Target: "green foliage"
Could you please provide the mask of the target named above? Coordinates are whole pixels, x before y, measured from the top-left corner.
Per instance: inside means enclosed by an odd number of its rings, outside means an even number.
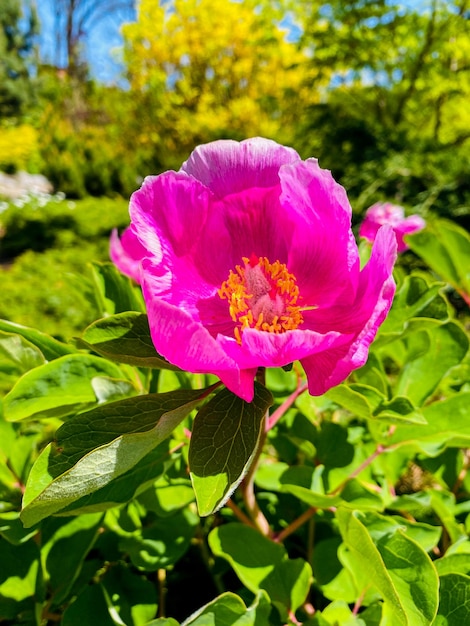
[[[35,624],[50,619],[66,624],[186,625],[277,626],[281,624],[375,626],[431,626],[466,623],[470,568],[469,516],[470,378],[468,312],[449,303],[450,284],[436,281],[436,275],[461,289],[467,279],[460,269],[468,247],[454,242],[463,233],[436,219],[424,234],[436,232],[431,272],[424,269],[428,246],[410,236],[410,245],[424,257],[422,269],[410,273],[406,252],[397,268],[398,287],[393,306],[372,347],[367,364],[321,398],[308,397],[296,363],[291,371],[270,370],[256,386],[255,401],[249,404],[234,396],[211,376],[191,375],[172,368],[154,350],[138,291],[109,264],[93,263],[90,282],[81,277],[100,314],[72,346],[38,331],[6,321],[0,322],[0,364],[8,391],[3,397],[0,424],[0,537],[4,565],[0,579],[0,615],[7,620]]]
[[[11,117],[18,117],[25,112],[25,107],[32,102],[33,90],[30,71],[35,59],[34,39],[38,32],[37,17],[33,6],[29,3],[22,3],[18,0],[4,0],[0,7],[0,118]],[[22,11],[23,5],[28,8],[25,16]]]
[[[92,198],[75,202],[66,201],[59,195],[54,197],[33,196],[16,203],[4,204],[5,208],[0,215],[0,261],[6,263],[0,269],[3,292],[0,304],[0,318],[9,319],[26,326],[36,326],[44,332],[69,339],[102,314],[107,306],[104,301],[97,302],[93,285],[96,280],[101,280],[96,272],[91,272],[89,260],[104,261],[108,259],[109,233],[114,228],[121,228],[128,222],[128,203],[122,199]],[[134,309],[138,306],[133,296],[133,306],[126,302],[124,310]],[[12,264],[11,258],[19,255]],[[72,288],[75,280],[76,289]]]
[[[67,196],[131,194],[143,176],[178,162],[196,142],[261,133],[293,144],[305,156],[316,156],[340,178],[354,199],[355,219],[373,201],[394,199],[425,214],[428,228],[412,236],[396,270],[397,290],[394,304],[371,349],[367,364],[321,398],[308,397],[299,367],[259,373],[254,402],[248,404],[226,390],[213,376],[187,374],[167,363],[153,348],[140,290],[107,263],[109,230],[127,225],[127,201],[88,198],[73,204],[59,196],[0,205],[2,278],[0,321],[0,622],[38,626],[48,623],[97,626],[280,626],[285,624],[311,626],[460,626],[469,620],[470,566],[470,478],[469,233],[439,215],[466,223],[470,196],[467,177],[469,71],[466,8],[451,2],[425,4],[422,11],[389,3],[335,2],[260,3],[256,13],[252,3],[179,3],[171,17],[154,3],[141,2],[138,23],[125,27],[128,91],[58,75],[50,68],[40,68],[41,97],[27,124],[1,130],[3,168],[38,167],[38,145],[43,171]],[[286,41],[278,22],[286,9],[303,30],[299,45]]]

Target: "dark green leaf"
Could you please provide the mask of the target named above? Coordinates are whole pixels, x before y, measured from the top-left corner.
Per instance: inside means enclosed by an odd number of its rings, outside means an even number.
[[[60,511],[60,515],[74,515],[107,510],[112,507],[127,503],[133,499],[157,479],[161,477],[172,462],[171,455],[167,440],[160,444],[130,469],[107,484],[93,492],[74,501]],[[191,488],[192,500],[194,496]]]
[[[94,584],[85,587],[75,600],[67,606],[62,617],[61,626],[82,626],[95,624],[101,626],[116,626],[116,622],[111,618],[102,588],[99,584]]]
[[[131,534],[127,533],[120,541],[120,549],[128,555],[134,566],[143,571],[156,571],[162,568],[167,568],[175,564],[189,548],[199,522],[199,518],[187,508],[168,518],[155,518]]]
[[[264,415],[273,401],[270,392],[262,385],[255,383],[255,396],[251,403],[246,402],[225,388],[221,391],[198,412],[194,422],[189,451],[189,463],[191,479],[195,492],[200,515],[206,516],[219,509],[224,504],[241,481],[246,473],[256,452],[264,424]]]
[[[54,519],[48,520],[42,528],[42,545],[41,554],[47,570],[48,584],[53,594],[54,604],[58,606],[65,601],[87,555],[97,538],[102,518],[102,514],[96,514],[77,517],[67,521]],[[64,570],[69,574],[64,577]]]
[[[64,424],[57,434],[57,441],[44,449],[31,470],[24,496],[22,518],[25,525],[32,525],[106,486],[133,468],[171,434],[176,427],[201,401],[213,388],[203,390],[181,390],[164,394],[141,396],[102,406],[78,416],[69,424]]]
[[[141,367],[160,368],[178,370],[178,368],[169,363],[157,353],[151,339],[147,315],[135,312],[128,312],[106,317],[95,322],[86,329],[81,339],[81,344],[103,356],[119,362]]]
[[[439,592],[440,598],[438,613],[432,626],[462,626],[470,623],[470,576],[458,573],[450,573],[441,576],[440,581],[440,588]]]
[[[17,616],[25,609],[32,609],[38,600],[38,592],[37,585],[41,575],[40,554],[36,543],[32,540],[20,545],[15,546],[0,537],[1,566],[0,571],[0,616],[7,620],[16,620]]]
[[[101,580],[101,585],[104,597],[109,613],[113,618],[114,623],[120,625],[124,624],[131,626],[147,625],[149,620],[156,614],[157,606],[157,590],[155,584],[121,563],[110,568]],[[87,622],[91,626],[92,622]]]

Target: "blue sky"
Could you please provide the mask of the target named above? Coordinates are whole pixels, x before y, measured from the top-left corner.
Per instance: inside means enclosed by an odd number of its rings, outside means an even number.
[[[123,16],[123,12],[115,14],[110,14],[98,22],[95,27],[90,30],[87,44],[86,56],[89,63],[92,76],[105,83],[113,83],[119,81],[120,76],[119,51],[122,44],[120,33],[120,28]],[[54,36],[53,5],[52,0],[37,0],[36,5],[38,16],[41,24],[40,51],[42,61],[55,63],[57,56],[56,44]]]

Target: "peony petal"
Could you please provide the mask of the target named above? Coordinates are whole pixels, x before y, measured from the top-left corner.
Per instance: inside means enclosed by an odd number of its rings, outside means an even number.
[[[140,241],[157,263],[169,251],[179,256],[186,254],[190,251],[203,229],[207,216],[210,193],[202,184],[183,173],[167,172],[159,176],[146,178],[141,188],[132,195],[130,205],[130,212],[133,229],[138,235]]]
[[[281,367],[315,353],[327,350],[337,345],[350,344],[354,336],[332,331],[322,334],[312,331],[294,330],[283,333],[274,333],[248,328],[243,331],[241,345],[233,338],[219,336],[218,341],[226,353],[243,368],[254,367]]]
[[[284,212],[289,214],[297,227],[291,239],[296,243],[290,249],[288,268],[296,276],[301,294],[307,306],[326,306],[340,299],[346,302],[351,302],[355,295],[359,271],[359,260],[357,246],[351,231],[351,209],[344,188],[335,182],[329,171],[321,169],[315,159],[282,167],[280,171],[281,185],[281,205]]]
[[[140,284],[141,270],[141,262],[146,254],[146,250],[141,244],[131,228],[127,227],[119,239],[118,233],[116,229],[112,231],[110,239],[110,257],[120,271]]]
[[[345,379],[351,371],[365,362],[370,344],[390,307],[394,291],[392,268],[396,253],[395,233],[388,226],[374,233],[375,242],[369,263],[360,273],[358,249],[351,229],[351,209],[344,189],[313,159],[302,162],[295,151],[265,139],[255,138],[244,142],[220,141],[197,148],[178,171],[147,178],[130,200],[131,226],[120,241],[114,233],[111,242],[111,256],[122,270],[141,280],[153,341],[157,350],[172,363],[190,372],[216,374],[232,392],[250,402],[253,397],[253,383],[258,367],[282,366],[299,359],[308,375],[310,393],[321,393]],[[246,327],[239,344],[234,337],[236,325],[231,316],[229,302],[218,295],[219,288],[245,257],[252,254],[285,264],[298,282],[303,319],[297,329],[278,334]],[[269,296],[277,304],[283,285],[272,282]],[[399,224],[403,229],[406,221],[400,217]],[[241,306],[250,308],[249,298]]]
[[[193,320],[190,314],[178,307],[164,301],[154,293],[154,287],[152,277],[144,273],[143,288],[152,339],[157,351],[170,362],[184,370],[194,373],[211,373],[217,375],[228,388],[239,394],[243,392],[246,399],[249,395],[246,374],[242,375],[238,364],[225,353],[203,325]]]
[[[240,142],[229,140],[221,140],[198,146],[192,153],[187,161],[182,165],[181,170],[192,176],[206,186],[219,198],[248,189],[259,187],[271,187],[279,183],[278,171],[281,165],[301,160],[299,156],[295,150],[280,145],[273,141],[257,137]]]
[[[423,218],[417,215],[412,215],[405,218],[404,208],[398,205],[386,202],[378,202],[367,209],[364,219],[359,228],[359,236],[364,238],[370,242],[373,242],[380,226],[388,224],[393,227],[397,239],[398,251],[400,253],[408,249],[408,247],[404,240],[404,235],[419,231],[424,228],[426,224]]]
[[[395,288],[392,272],[397,252],[393,230],[387,225],[379,230],[372,251],[371,258],[361,273],[358,300],[352,308],[326,312],[322,327],[336,327],[346,332],[355,330],[356,334],[347,351],[343,354],[344,346],[336,347],[326,352],[313,355],[301,361],[307,375],[310,394],[320,395],[333,386],[344,381],[353,370],[364,365],[367,359],[369,347],[376,335],[378,328],[385,318],[392,304]]]

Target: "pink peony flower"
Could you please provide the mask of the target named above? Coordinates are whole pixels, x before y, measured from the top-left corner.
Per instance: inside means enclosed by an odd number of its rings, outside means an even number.
[[[253,400],[255,375],[259,367],[281,367],[299,359],[306,373],[310,394],[321,395],[367,361],[368,349],[390,307],[395,288],[391,270],[396,257],[396,243],[392,228],[385,226],[378,231],[369,262],[360,272],[357,246],[351,228],[351,208],[344,189],[313,159],[302,161],[296,151],[260,137],[239,142],[224,139],[197,147],[178,172],[171,171],[145,179],[141,189],[133,194],[130,204],[131,225],[120,240],[114,235],[110,250],[117,267],[140,282],[146,303],[152,338],[157,351],[172,363],[189,372],[216,374],[231,391],[248,401]]]
[[[371,242],[373,242],[380,227],[386,224],[390,225],[396,234],[398,252],[403,252],[409,248],[403,239],[404,235],[413,233],[423,229],[426,224],[423,218],[417,215],[405,216],[403,207],[386,202],[378,202],[367,209],[364,220],[361,224],[359,230],[359,235]]]

